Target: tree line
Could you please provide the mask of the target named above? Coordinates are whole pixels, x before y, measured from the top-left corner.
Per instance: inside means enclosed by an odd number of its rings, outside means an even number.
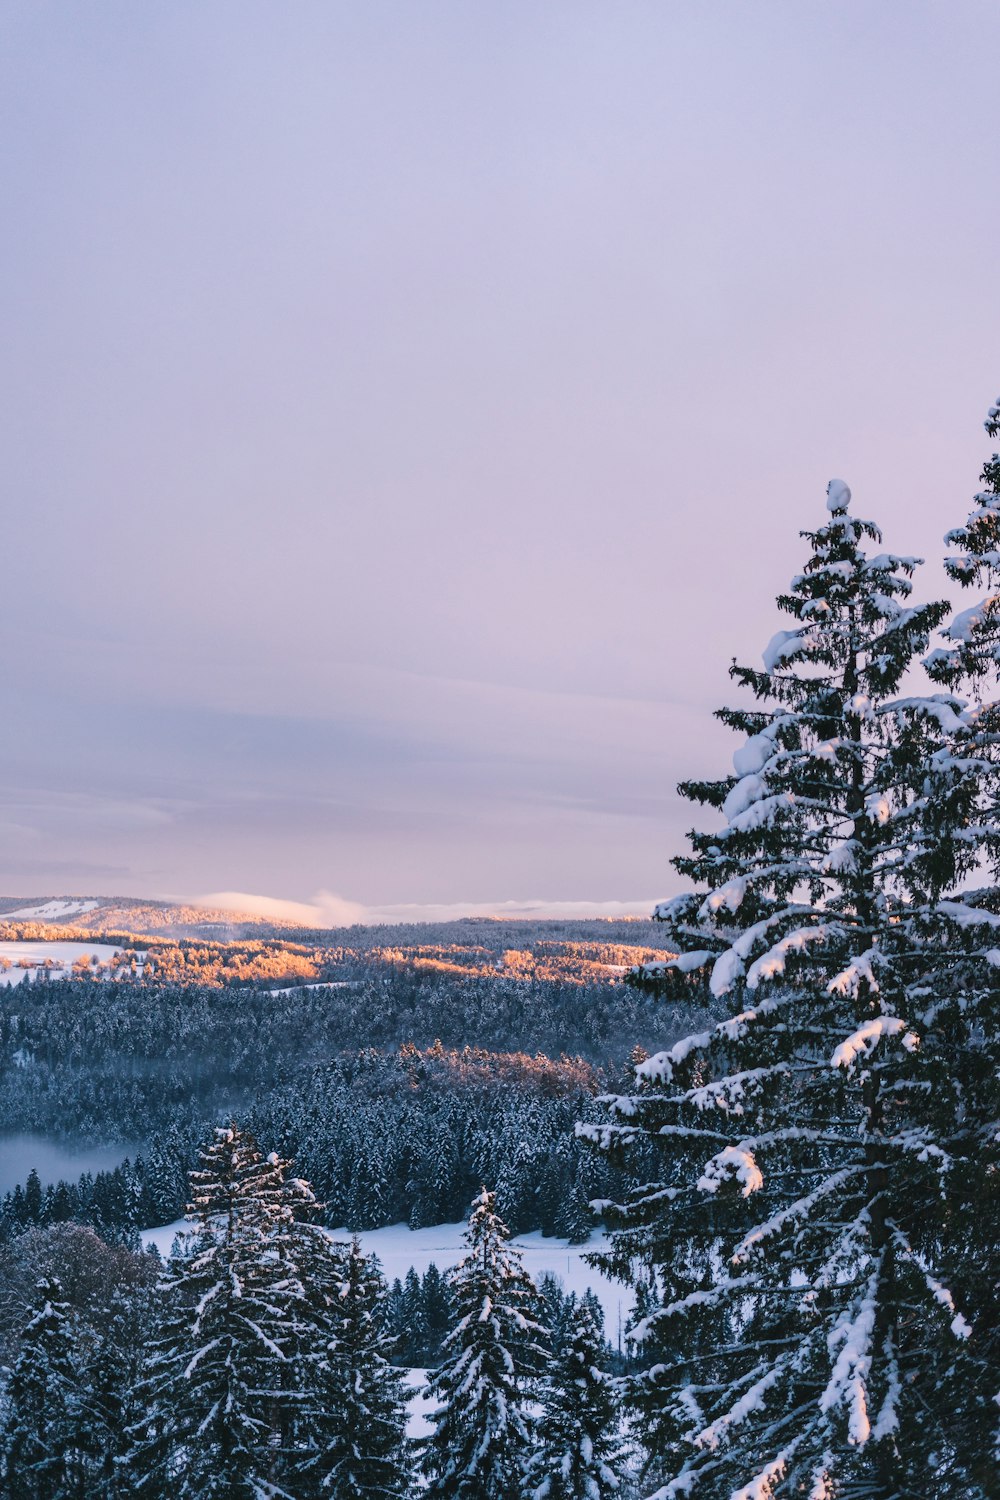
[[[612,1195],[621,1181],[619,1169],[587,1152],[573,1134],[576,1121],[599,1113],[595,1098],[606,1078],[583,1059],[557,1059],[472,1048],[447,1049],[438,1044],[424,1050],[407,1045],[390,1054],[368,1049],[295,1076],[245,1112],[245,1118],[264,1147],[295,1159],[322,1199],[326,1224],[364,1230],[404,1221],[413,1227],[461,1220],[474,1190],[484,1181],[495,1184],[501,1212],[516,1234],[537,1229],[578,1242],[586,1238],[594,1222],[588,1202]],[[142,1154],[114,1170],[42,1187],[36,1172],[0,1202],[0,1241],[27,1227],[71,1220],[92,1224],[105,1238],[130,1240],[138,1229],[174,1221],[183,1211],[202,1122],[174,1122]]]

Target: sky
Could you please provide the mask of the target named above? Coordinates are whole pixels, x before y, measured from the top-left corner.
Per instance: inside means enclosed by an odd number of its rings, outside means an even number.
[[[670,863],[695,815],[674,790],[681,776],[726,774],[734,745],[710,712],[731,697],[730,658],[754,660],[780,623],[772,602],[805,557],[799,529],[822,522],[827,479],[840,475],[895,549],[928,557],[917,592],[941,593],[941,533],[964,518],[989,446],[981,421],[1000,391],[1000,199],[995,141],[1000,8],[983,3],[623,0],[470,4],[147,0],[86,6],[10,0],[0,10],[0,482],[2,486],[0,892],[201,897],[233,891],[339,912],[487,910],[513,902],[584,912],[639,907],[678,888]]]

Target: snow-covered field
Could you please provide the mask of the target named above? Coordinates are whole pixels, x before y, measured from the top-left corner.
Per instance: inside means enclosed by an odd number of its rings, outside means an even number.
[[[121,951],[119,946],[99,943],[14,941],[0,943],[0,959],[7,959],[12,966],[8,969],[0,966],[0,984],[9,986],[20,983],[28,973],[49,966],[54,978],[69,971],[75,961],[85,954],[103,964]]]
[[[606,1337],[616,1346],[620,1329],[624,1327],[632,1307],[632,1292],[585,1263],[584,1255],[604,1247],[606,1237],[595,1233],[586,1245],[570,1245],[563,1239],[543,1237],[539,1231],[515,1237],[513,1244],[522,1252],[525,1268],[536,1281],[547,1271],[559,1279],[565,1293],[593,1290],[604,1308]],[[459,1262],[464,1252],[464,1222],[411,1230],[405,1223],[359,1233],[364,1251],[377,1255],[388,1282],[404,1278],[412,1266],[422,1277],[432,1262],[443,1271]],[[155,1243],[163,1256],[168,1255],[176,1232],[188,1226],[183,1219],[167,1226],[142,1232],[144,1244]],[[331,1230],[335,1238],[350,1238],[350,1229]]]

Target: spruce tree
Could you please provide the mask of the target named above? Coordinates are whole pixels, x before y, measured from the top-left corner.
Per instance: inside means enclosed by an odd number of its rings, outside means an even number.
[[[81,1384],[71,1312],[61,1295],[60,1283],[48,1278],[39,1282],[36,1300],[22,1337],[20,1349],[4,1393],[3,1425],[0,1429],[0,1473],[3,1477],[3,1494],[11,1500],[69,1500],[79,1493],[84,1480],[84,1459],[80,1445],[82,1422]]]
[[[305,1184],[287,1182],[287,1164],[273,1155],[265,1160],[249,1135],[233,1126],[218,1129],[191,1177],[193,1203],[188,1211],[196,1226],[169,1261],[161,1288],[164,1314],[140,1395],[147,1412],[135,1435],[132,1463],[139,1494],[170,1494],[178,1500],[286,1494],[283,1482],[291,1459],[285,1447],[301,1395],[290,1364],[304,1293],[294,1267],[295,1201],[306,1193]]]
[[[960,1086],[971,1133],[977,1130],[979,1164],[993,1163],[992,1175],[978,1169],[966,1173],[966,1232],[953,1235],[942,1248],[947,1256],[949,1285],[960,1289],[984,1359],[994,1371],[1000,1370],[1000,1183],[996,1149],[1000,1134],[1000,952],[998,876],[1000,872],[1000,809],[993,805],[980,818],[974,830],[986,853],[994,885],[975,894],[975,920],[961,984],[955,984],[950,1006],[959,1034],[972,1033],[978,1045],[965,1048]],[[980,490],[965,523],[946,534],[946,572],[965,589],[975,589],[978,601],[959,610],[942,631],[946,644],[932,651],[925,662],[931,676],[970,695],[963,749],[966,760],[980,762],[984,782],[995,789],[992,768],[1000,756],[1000,454],[994,452],[982,469]],[[981,1450],[984,1425],[977,1412],[956,1412],[956,1438],[970,1452]],[[990,438],[1000,438],[1000,400],[989,412],[984,426]],[[997,1428],[993,1460],[1000,1464],[1000,1432]]]
[[[402,1325],[406,1332],[406,1339],[412,1356],[408,1362],[412,1365],[424,1365],[427,1342],[427,1327],[425,1315],[423,1289],[420,1278],[415,1268],[409,1267],[403,1287],[402,1311]]]
[[[625,1456],[620,1430],[620,1404],[615,1382],[603,1367],[604,1345],[601,1322],[591,1301],[571,1299],[565,1314],[562,1345],[556,1362],[542,1385],[542,1413],[539,1423],[539,1446],[528,1465],[528,1492],[533,1500],[605,1500],[619,1492]]]
[[[958,612],[943,630],[949,645],[933,650],[926,663],[931,676],[950,685],[969,684],[981,691],[989,705],[994,705],[1000,668],[1000,454],[994,452],[980,474],[984,488],[976,496],[965,523],[945,534],[945,545],[956,550],[945,557],[946,572],[964,588],[975,588],[982,595],[975,604]],[[984,425],[989,437],[1000,438],[1000,402],[990,409]],[[982,726],[987,733],[991,726]]]
[[[456,1322],[444,1345],[444,1362],[432,1375],[426,1392],[439,1404],[431,1419],[435,1428],[423,1447],[423,1467],[429,1500],[511,1500],[522,1492],[524,1463],[535,1439],[528,1410],[531,1377],[544,1353],[546,1332],[540,1320],[539,1296],[517,1253],[509,1244],[509,1232],[496,1212],[494,1194],[483,1188],[473,1205],[465,1236],[467,1253],[448,1278]]]
[[[326,1334],[322,1356],[312,1379],[310,1433],[316,1449],[301,1468],[302,1483],[295,1495],[350,1496],[362,1500],[401,1500],[408,1492],[411,1466],[410,1451],[405,1435],[406,1419],[403,1374],[388,1362],[391,1341],[383,1326],[386,1285],[376,1259],[364,1254],[355,1236],[346,1255],[340,1256],[341,1281],[327,1317],[317,1327]]]
[[[439,1361],[443,1342],[447,1335],[451,1320],[451,1301],[446,1279],[432,1261],[425,1272],[422,1286],[426,1337],[425,1356],[428,1364],[435,1364]]]
[[[998,802],[991,764],[964,754],[964,702],[950,694],[907,695],[902,679],[948,612],[944,602],[914,607],[909,600],[916,559],[863,550],[882,541],[877,526],[850,517],[847,485],[830,482],[827,523],[807,536],[812,555],[778,604],[795,622],[766,648],[763,671],[734,665],[731,673],[757,702],[718,715],[747,738],[734,755],[734,777],[681,784],[681,794],[722,813],[722,827],[691,834],[692,852],[673,863],[700,888],[656,909],[679,953],[667,969],[709,973],[713,995],[732,1004],[731,1017],[638,1064],[634,1091],[607,1099],[610,1119],[580,1131],[626,1160],[656,1150],[667,1169],[608,1212],[617,1230],[607,1265],[625,1280],[651,1279],[655,1305],[630,1334],[645,1352],[647,1366],[631,1383],[662,1495],[762,1500],[774,1497],[983,1497],[993,1482],[986,1451],[1000,1378],[960,1287],[949,1284],[950,1245],[975,1229],[968,1210],[977,1187],[986,1192],[997,1156],[981,1112],[986,1089],[965,1097],[964,1081],[987,1072],[993,1056],[981,1033],[982,1010],[966,1014],[962,993],[988,917],[960,892],[987,838],[981,813]]]
[[[145,1340],[153,1318],[154,1294],[150,1285],[116,1286],[99,1314],[99,1322],[80,1339],[82,1384],[81,1445],[86,1456],[89,1479],[86,1494],[96,1500],[116,1500],[132,1493],[129,1463],[132,1446],[130,1432],[143,1415],[139,1402]]]

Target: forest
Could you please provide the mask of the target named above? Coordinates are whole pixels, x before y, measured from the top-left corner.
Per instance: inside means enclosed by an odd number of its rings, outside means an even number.
[[[0,988],[0,1046],[5,1063],[0,1099],[0,1129],[79,1141],[145,1143],[142,1154],[114,1171],[72,1182],[24,1185],[0,1203],[0,1238],[31,1224],[77,1219],[114,1235],[178,1218],[187,1200],[187,1177],[206,1129],[231,1116],[249,1122],[263,1144],[295,1159],[326,1205],[327,1223],[361,1229],[402,1221],[417,1225],[462,1219],[472,1193],[484,1180],[495,1185],[512,1228],[587,1237],[589,1197],[607,1197],[614,1170],[583,1152],[572,1131],[637,1047],[663,1046],[712,1016],[704,985],[679,976],[668,995],[623,980],[621,960],[663,954],[652,945],[622,944],[591,922],[566,939],[556,924],[521,925],[514,934],[497,923],[488,946],[451,927],[421,945],[333,944],[291,952],[325,978],[309,989],[286,968],[280,989],[248,984],[236,971],[264,953],[268,967],[287,961],[285,939],[205,946],[196,939],[164,942],[160,963],[117,962],[106,976],[85,965],[61,981]]]

